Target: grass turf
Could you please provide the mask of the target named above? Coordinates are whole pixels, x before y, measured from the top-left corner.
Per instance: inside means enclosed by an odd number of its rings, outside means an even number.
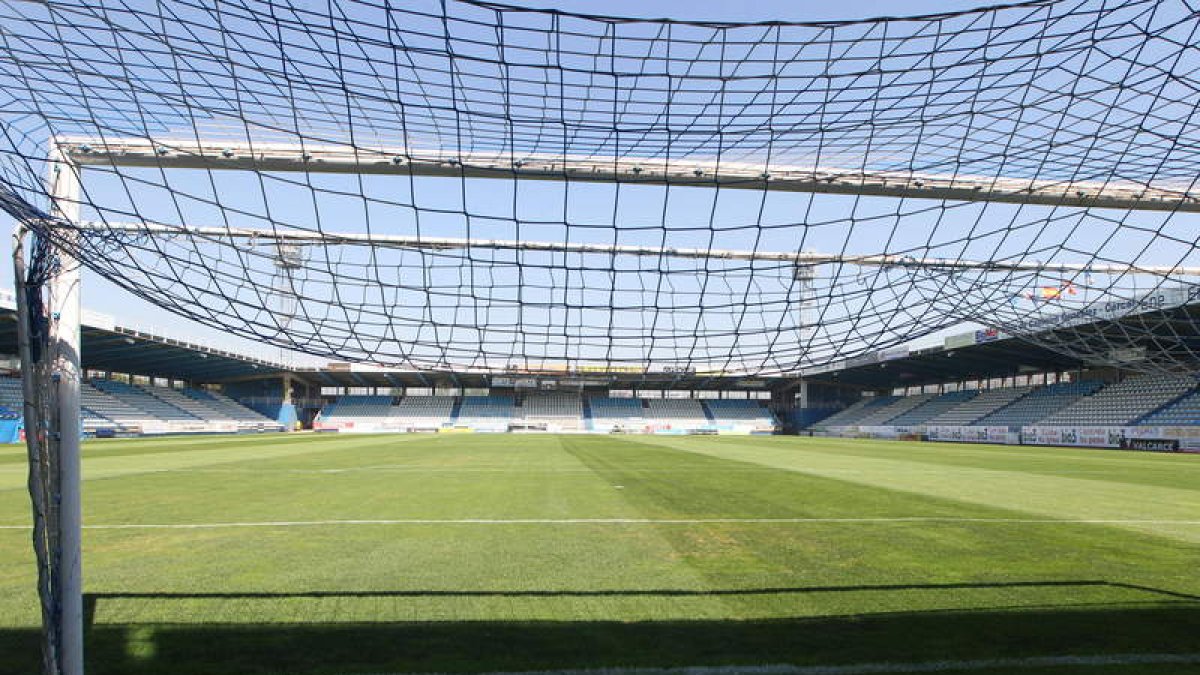
[[[88,660],[91,673],[318,673],[791,663],[902,662],[1044,655],[1195,652],[1200,626],[1200,457],[1079,450],[772,437],[410,436],[305,436],[90,441],[85,447],[85,522],[89,525],[200,525],[192,528],[86,530],[85,577],[89,611]],[[37,663],[37,619],[29,531],[0,528],[0,673],[33,672]],[[0,449],[0,526],[29,523],[23,448]],[[1046,669],[1053,673],[1200,672],[1200,667],[1173,665]],[[461,521],[338,524],[347,520]],[[255,526],[205,527],[215,523],[259,523]],[[644,522],[583,522],[579,519],[621,519]]]

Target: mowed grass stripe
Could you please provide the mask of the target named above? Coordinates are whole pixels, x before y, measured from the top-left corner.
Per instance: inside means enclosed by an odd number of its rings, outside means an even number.
[[[798,438],[789,444],[761,444],[737,438],[689,439],[651,438],[646,443],[714,457],[762,465],[807,475],[829,477],[859,484],[1051,518],[1089,520],[1142,520],[1129,523],[1124,527],[1200,544],[1200,534],[1192,528],[1174,526],[1171,521],[1190,521],[1200,515],[1200,483],[1193,489],[1160,487],[1129,482],[963,466],[945,466],[944,472],[912,471],[913,466],[926,467],[934,465],[928,454],[920,463],[908,459],[903,445],[895,445],[892,457],[842,453],[819,438]],[[891,443],[886,441],[862,441],[872,447]],[[954,454],[958,446],[944,444],[945,452]],[[1183,459],[1200,463],[1200,457],[1187,457]],[[1074,461],[1068,456],[1063,462]]]
[[[992,469],[1044,474],[1050,476],[1094,478],[1137,485],[1192,489],[1200,482],[1200,457],[1185,454],[1143,453],[1110,449],[942,443],[825,438],[816,444],[808,440],[775,437],[765,441],[764,446],[799,440],[808,451],[829,453],[845,456],[892,459],[899,454],[914,464],[912,471],[935,470],[943,471],[958,466],[975,469]]]
[[[932,518],[1013,519],[1006,527],[995,522],[947,521],[924,527],[898,527],[885,524],[837,523],[824,527],[766,527],[743,523],[714,523],[692,528],[664,528],[678,552],[717,585],[766,583],[783,578],[835,583],[837,579],[858,578],[867,583],[891,583],[900,581],[1023,578],[1074,579],[1080,569],[1105,568],[1100,578],[1125,579],[1138,561],[1170,565],[1173,586],[1187,578],[1187,560],[1197,554],[1197,548],[1104,525],[1094,527],[1031,525],[1020,512],[784,470],[767,476],[724,470],[741,462],[667,447],[648,439],[611,446],[596,438],[564,439],[567,446],[609,480],[626,484],[626,498],[639,501],[642,512],[656,518],[751,517],[833,518],[922,514]],[[658,465],[711,466],[711,473],[689,472],[683,478],[626,468],[625,459],[638,456],[640,467]],[[1195,580],[1187,580],[1183,586],[1194,589]]]
[[[504,526],[613,525],[617,526],[660,525],[751,524],[760,525],[853,524],[869,524],[926,525],[942,523],[1053,525],[1099,525],[1160,524],[1200,526],[1200,520],[1178,521],[1141,520],[1133,519],[1099,520],[986,517],[899,517],[877,517],[749,518],[630,518],[498,519],[475,518],[467,519],[339,519],[288,521],[245,521],[237,522],[84,524],[84,530],[193,529],[263,528],[362,526],[410,525],[485,525]],[[30,530],[33,526],[26,524],[0,524],[0,530]]]
[[[397,444],[417,440],[415,436],[364,436],[338,439],[318,436],[292,437],[281,435],[265,435],[250,437],[208,437],[204,440],[192,438],[155,439],[149,443],[133,438],[134,452],[120,451],[120,446],[110,441],[89,441],[84,444],[84,481],[90,481],[183,468],[206,467],[291,458],[301,455],[329,452],[339,452],[378,445],[393,447]],[[27,464],[23,463],[0,466],[0,491],[26,489]],[[98,452],[94,446],[102,446]],[[104,451],[114,446],[113,451]]]
[[[348,437],[331,434],[288,434],[265,433],[261,434],[219,435],[206,434],[155,436],[113,439],[84,439],[84,454],[91,458],[127,456],[172,453],[194,453],[200,451],[244,447],[247,453],[257,452],[257,448],[295,444],[314,446],[326,443],[341,445],[347,443]],[[23,444],[0,448],[0,465],[12,463],[23,464],[26,460],[26,451]],[[358,440],[365,440],[379,435],[360,435]]]
[[[211,475],[202,473],[135,471],[115,481],[86,481],[84,498],[86,523],[195,523],[261,521],[472,518],[481,519],[607,517],[642,518],[643,514],[623,500],[620,489],[606,482],[570,454],[563,452],[557,436],[529,436],[514,445],[510,437],[475,437],[461,438],[409,436],[373,437],[369,443],[351,435],[341,450],[258,458],[247,453],[236,466],[238,473]],[[430,472],[341,471],[290,472],[293,467],[341,469],[399,462],[430,466]],[[477,466],[541,467],[568,470],[550,477],[534,471],[511,471],[498,474],[441,471],[447,468],[471,468]],[[24,516],[23,497],[14,493],[7,499],[0,493],[0,506],[11,500],[12,510]]]

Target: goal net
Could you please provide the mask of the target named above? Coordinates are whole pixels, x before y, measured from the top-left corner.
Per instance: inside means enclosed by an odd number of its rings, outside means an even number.
[[[1195,292],[1198,175],[1196,10],[1184,1],[1030,2],[937,16],[848,22],[731,24],[593,17],[470,1],[291,3],[179,0],[143,6],[108,1],[7,3],[2,10],[0,206],[89,269],[167,310],[234,334],[308,354],[401,367],[450,370],[672,368],[690,372],[782,374],[891,347],[968,322],[1009,332],[1091,360],[1156,339],[1156,368],[1194,362],[1195,326],[1179,319]],[[52,218],[48,156],[82,177],[75,219]],[[1130,318],[1098,332],[1094,319]]]
[[[1017,336],[1093,364],[1195,371],[1200,343],[1196,310],[1200,192],[1200,13],[1190,0],[1034,1],[931,16],[841,22],[744,24],[613,18],[519,8],[475,0],[195,1],[14,0],[0,4],[0,206],[21,228],[14,239],[40,596],[46,627],[46,673],[82,671],[79,561],[78,276],[80,266],[174,314],[238,336],[312,355],[405,368],[452,371],[666,372],[784,376],[867,355],[966,325]]]

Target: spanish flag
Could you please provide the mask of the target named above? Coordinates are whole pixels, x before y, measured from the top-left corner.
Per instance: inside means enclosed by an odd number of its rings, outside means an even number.
[[[1039,288],[1039,297],[1043,300],[1052,300],[1059,299],[1065,294],[1072,295],[1076,295],[1077,291],[1073,283],[1069,282],[1059,286],[1044,286]]]

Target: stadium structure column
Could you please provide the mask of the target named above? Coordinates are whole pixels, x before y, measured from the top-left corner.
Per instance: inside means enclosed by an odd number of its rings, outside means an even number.
[[[58,450],[59,454],[58,559],[60,641],[59,664],[62,675],[83,675],[83,597],[82,593],[81,406],[80,331],[81,327],[80,266],[61,245],[58,251],[59,264],[49,283],[49,355],[52,360],[52,386],[56,388],[57,418]],[[79,222],[80,185],[79,166],[71,162],[55,147],[51,153],[52,216],[71,222]],[[61,235],[68,238],[79,235],[68,230]]]
[[[296,427],[297,413],[294,403],[293,390],[294,382],[291,373],[284,373],[282,379],[282,397],[280,409],[277,420],[284,425],[286,431],[294,431]]]

